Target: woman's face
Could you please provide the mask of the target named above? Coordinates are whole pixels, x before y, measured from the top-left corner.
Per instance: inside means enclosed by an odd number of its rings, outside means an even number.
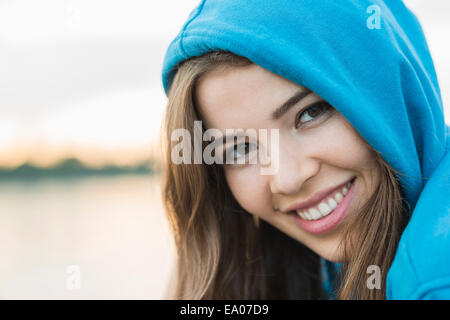
[[[217,70],[209,73],[200,80],[195,92],[198,110],[205,128],[216,128],[225,134],[225,129],[266,129],[270,136],[272,129],[279,129],[278,169],[272,175],[262,175],[260,164],[248,164],[223,165],[226,179],[232,193],[240,205],[250,213],[271,224],[289,236],[299,241],[324,258],[333,261],[343,261],[343,252],[337,248],[342,237],[343,226],[348,222],[348,217],[359,214],[358,209],[370,196],[378,184],[379,170],[373,153],[347,120],[336,110],[314,93],[253,63],[247,67],[231,67],[221,71]],[[245,141],[237,142],[236,150],[233,143],[224,145],[228,152],[236,158],[258,151],[250,145],[245,146]],[[274,116],[274,111],[297,93],[297,101],[288,108]],[[268,150],[271,149],[269,142],[257,141]],[[350,188],[343,188],[352,181]]]

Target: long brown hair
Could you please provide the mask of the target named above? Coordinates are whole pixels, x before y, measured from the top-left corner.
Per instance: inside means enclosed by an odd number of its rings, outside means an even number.
[[[227,185],[222,166],[217,164],[208,165],[198,164],[174,164],[171,160],[172,143],[171,134],[176,129],[185,128],[194,136],[194,121],[199,119],[195,104],[195,88],[200,78],[211,71],[220,68],[248,66],[252,62],[246,58],[224,51],[214,51],[198,57],[192,57],[182,62],[178,67],[168,94],[168,102],[162,126],[163,174],[163,199],[166,212],[175,240],[177,251],[176,282],[172,298],[177,299],[317,299],[326,298],[322,285],[320,257],[305,246],[262,220],[256,225],[251,215],[238,204]],[[343,245],[352,249],[338,277],[338,297],[344,299],[383,299],[385,295],[385,280],[388,269],[393,259],[400,235],[405,225],[405,206],[399,184],[394,171],[374,149],[376,160],[383,172],[378,189],[346,232],[348,238],[351,230],[362,230],[352,241],[343,241]],[[378,265],[382,273],[383,285],[381,290],[372,290],[366,287],[367,269],[368,265]]]

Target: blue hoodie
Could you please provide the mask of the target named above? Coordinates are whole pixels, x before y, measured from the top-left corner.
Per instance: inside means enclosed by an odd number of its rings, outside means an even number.
[[[198,56],[213,50],[226,50],[248,58],[262,67],[310,89],[334,106],[374,149],[378,150],[386,161],[396,170],[402,173],[399,178],[410,211],[409,222],[402,235],[396,255],[387,277],[387,299],[450,299],[450,148],[449,127],[445,124],[441,96],[436,74],[423,32],[417,18],[400,0],[379,1],[355,0],[207,0],[201,2],[191,13],[176,38],[170,43],[165,56],[162,73],[163,88],[167,94],[178,63],[192,56]]]

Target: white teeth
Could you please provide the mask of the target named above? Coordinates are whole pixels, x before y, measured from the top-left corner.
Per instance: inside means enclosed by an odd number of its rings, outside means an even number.
[[[312,220],[313,219],[311,214],[309,212],[305,211],[304,214],[305,215],[307,220]]]
[[[300,217],[304,219],[306,219],[306,217],[303,211],[299,212],[297,212]]]
[[[326,204],[327,203],[321,202],[318,207],[318,210],[319,208],[321,214],[324,215],[325,215],[331,212],[333,210]]]
[[[344,196],[347,194],[348,190],[347,186],[346,188],[345,186],[342,191]]]
[[[328,204],[332,210],[336,208],[337,206],[337,202],[332,198],[330,198],[328,202]]]
[[[321,212],[320,213],[317,209],[313,208],[314,209],[310,209],[309,212],[313,219],[316,220],[321,218],[322,217]]]
[[[348,192],[351,186],[352,182],[350,182],[339,192],[337,192],[334,196],[329,198],[328,201],[326,200],[323,201],[317,206],[308,210],[301,211],[297,209],[297,213],[302,219],[309,220],[315,220],[320,219],[326,216],[334,210],[343,199]]]

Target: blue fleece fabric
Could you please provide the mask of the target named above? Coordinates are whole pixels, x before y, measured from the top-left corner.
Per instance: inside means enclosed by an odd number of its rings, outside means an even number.
[[[213,50],[227,50],[246,57],[262,67],[310,89],[334,106],[353,126],[370,145],[375,148],[394,169],[401,172],[399,179],[412,216],[402,236],[396,256],[387,276],[387,299],[450,299],[450,138],[445,124],[439,86],[431,57],[420,25],[416,17],[400,0],[378,1],[356,0],[207,0],[201,2],[191,13],[179,33],[169,46],[163,63],[162,78],[164,90],[167,94],[178,63],[192,56],[198,56]],[[376,24],[378,11],[380,15],[379,29]]]
[[[320,258],[321,270],[322,282],[322,286],[327,296],[326,299],[331,300],[336,300],[336,293],[337,277],[341,264],[331,262],[323,258]]]

